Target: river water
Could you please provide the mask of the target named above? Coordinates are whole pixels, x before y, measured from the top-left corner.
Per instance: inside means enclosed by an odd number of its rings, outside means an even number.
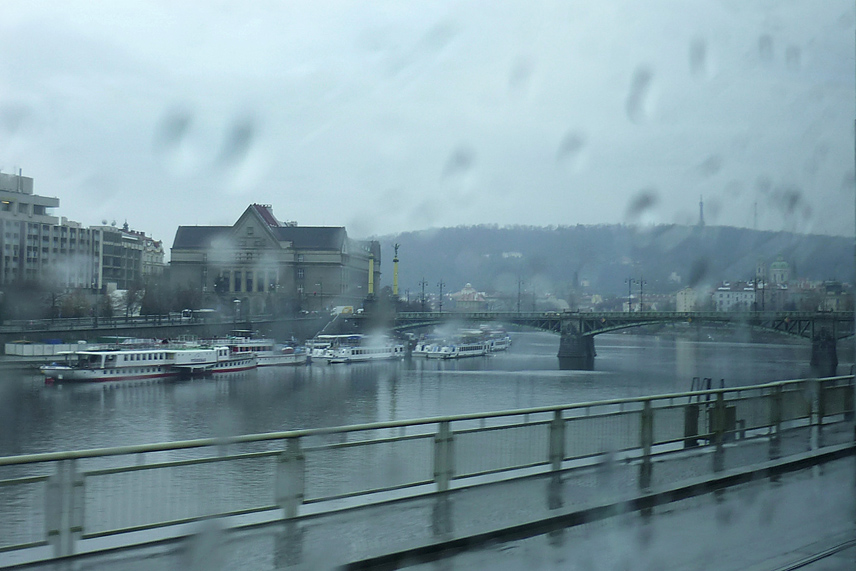
[[[514,332],[512,349],[489,356],[450,361],[416,359],[412,361],[268,368],[210,379],[139,384],[45,386],[42,377],[32,373],[0,372],[0,455],[7,455],[160,442],[209,437],[502,410],[687,391],[694,376],[723,379],[727,387],[809,376],[810,344],[786,339],[763,343],[740,339],[724,341],[703,333],[680,338],[673,335],[606,334],[596,337],[597,356],[594,371],[561,371],[557,365],[558,336],[544,332]]]

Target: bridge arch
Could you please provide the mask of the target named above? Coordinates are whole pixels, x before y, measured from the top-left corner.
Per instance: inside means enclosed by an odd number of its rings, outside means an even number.
[[[562,368],[591,369],[595,358],[594,335],[642,326],[674,323],[721,324],[744,325],[755,329],[772,331],[812,341],[811,365],[820,376],[833,376],[837,368],[837,341],[854,335],[854,312],[639,312],[635,313],[619,312],[585,313],[575,312],[418,312],[414,313],[397,313],[395,320],[395,329],[401,331],[432,326],[450,322],[497,321],[560,333],[559,361]]]

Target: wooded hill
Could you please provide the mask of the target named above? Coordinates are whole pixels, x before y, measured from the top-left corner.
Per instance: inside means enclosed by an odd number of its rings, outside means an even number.
[[[761,231],[731,227],[695,227],[675,225],[640,227],[621,225],[577,226],[562,227],[499,226],[476,226],[435,229],[381,237],[383,285],[392,285],[393,244],[400,243],[400,290],[402,297],[408,289],[413,297],[421,290],[420,282],[424,277],[426,292],[437,292],[441,279],[447,292],[459,291],[467,282],[480,291],[516,293],[521,279],[523,289],[541,294],[547,292],[563,297],[576,288],[603,294],[627,294],[627,278],[646,280],[645,293],[670,293],[687,286],[712,286],[723,280],[748,280],[754,277],[757,262],[762,261],[768,266],[780,256],[791,265],[791,279],[854,281],[854,238]]]

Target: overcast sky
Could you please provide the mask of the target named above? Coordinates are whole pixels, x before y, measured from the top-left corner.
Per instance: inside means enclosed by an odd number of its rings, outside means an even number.
[[[852,235],[854,231],[855,3],[851,0],[607,0],[411,2],[334,1],[175,2],[4,0],[0,28],[0,168],[34,177],[37,194],[60,197],[59,214],[89,225],[116,220],[172,244],[177,225],[233,224],[250,202],[271,203],[278,218],[306,225],[344,225],[356,237],[463,224],[696,223],[700,195],[704,196],[706,223],[752,227],[763,229]]]

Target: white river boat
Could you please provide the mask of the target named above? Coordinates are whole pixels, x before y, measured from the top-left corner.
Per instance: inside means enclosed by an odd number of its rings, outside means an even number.
[[[40,371],[48,383],[59,382],[97,382],[156,379],[173,377],[205,371],[214,370],[226,362],[228,358],[228,347],[182,347],[153,346],[145,348],[108,348],[62,353],[63,363],[54,362],[40,367]]]
[[[314,342],[312,361],[330,364],[364,362],[369,361],[403,359],[405,355],[405,348],[403,344],[395,342],[385,337],[377,336],[356,335],[330,335],[316,337],[320,344],[329,343],[328,347],[321,352]]]

